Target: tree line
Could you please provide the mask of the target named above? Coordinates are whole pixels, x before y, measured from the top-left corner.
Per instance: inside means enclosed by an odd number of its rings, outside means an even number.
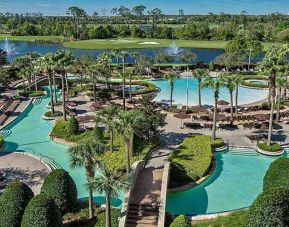
[[[157,8],[149,10],[143,5],[137,5],[131,9],[124,6],[113,8],[109,13],[103,10],[88,15],[85,10],[75,6],[70,7],[67,11],[67,15],[63,16],[44,16],[41,14],[14,14],[10,13],[0,14],[0,32],[15,35],[53,35],[62,36],[75,39],[99,39],[124,37],[149,38],[207,40],[230,40],[236,37],[241,32],[247,32],[253,40],[272,42],[274,41],[285,42],[289,42],[289,16],[278,13],[274,13],[267,15],[249,15],[244,10],[238,15],[234,15],[222,13],[218,14],[210,13],[207,15],[185,15],[182,9],[178,10],[177,15],[165,15],[161,9]]]

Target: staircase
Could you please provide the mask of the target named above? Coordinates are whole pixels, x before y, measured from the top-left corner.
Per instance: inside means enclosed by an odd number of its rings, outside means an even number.
[[[9,136],[11,135],[12,131],[10,130],[4,130],[0,131],[0,136],[4,139]]]
[[[249,156],[258,156],[258,154],[255,150],[251,148],[252,149],[248,148],[234,148],[229,150],[228,149],[228,153],[227,151],[226,154],[233,155]]]
[[[125,227],[157,227],[158,219],[159,208],[158,206],[154,206],[150,204],[140,204],[142,205],[136,204],[129,204],[129,207],[127,215],[126,223]]]
[[[40,98],[35,98],[33,101],[34,106],[35,105],[39,105],[42,101],[42,100],[41,96]]]

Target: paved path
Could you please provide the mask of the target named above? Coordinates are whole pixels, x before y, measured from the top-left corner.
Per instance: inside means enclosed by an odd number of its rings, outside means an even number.
[[[0,172],[5,174],[5,179],[8,184],[12,180],[17,179],[27,184],[32,190],[35,194],[39,194],[44,179],[49,172],[50,171],[47,166],[42,163],[38,160],[29,156],[24,155],[17,153],[0,153]]]

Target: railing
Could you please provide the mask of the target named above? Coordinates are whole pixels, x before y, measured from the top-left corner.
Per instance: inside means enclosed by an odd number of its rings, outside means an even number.
[[[5,138],[11,135],[12,133],[12,131],[10,130],[1,130],[0,132],[0,136],[3,138]]]

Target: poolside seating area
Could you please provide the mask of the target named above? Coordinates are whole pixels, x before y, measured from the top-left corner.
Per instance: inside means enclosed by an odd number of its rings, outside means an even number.
[[[0,127],[2,124],[3,126],[6,121],[13,113],[17,108],[20,105],[21,101],[22,100],[14,98],[6,97],[2,97],[4,98],[0,98]]]

